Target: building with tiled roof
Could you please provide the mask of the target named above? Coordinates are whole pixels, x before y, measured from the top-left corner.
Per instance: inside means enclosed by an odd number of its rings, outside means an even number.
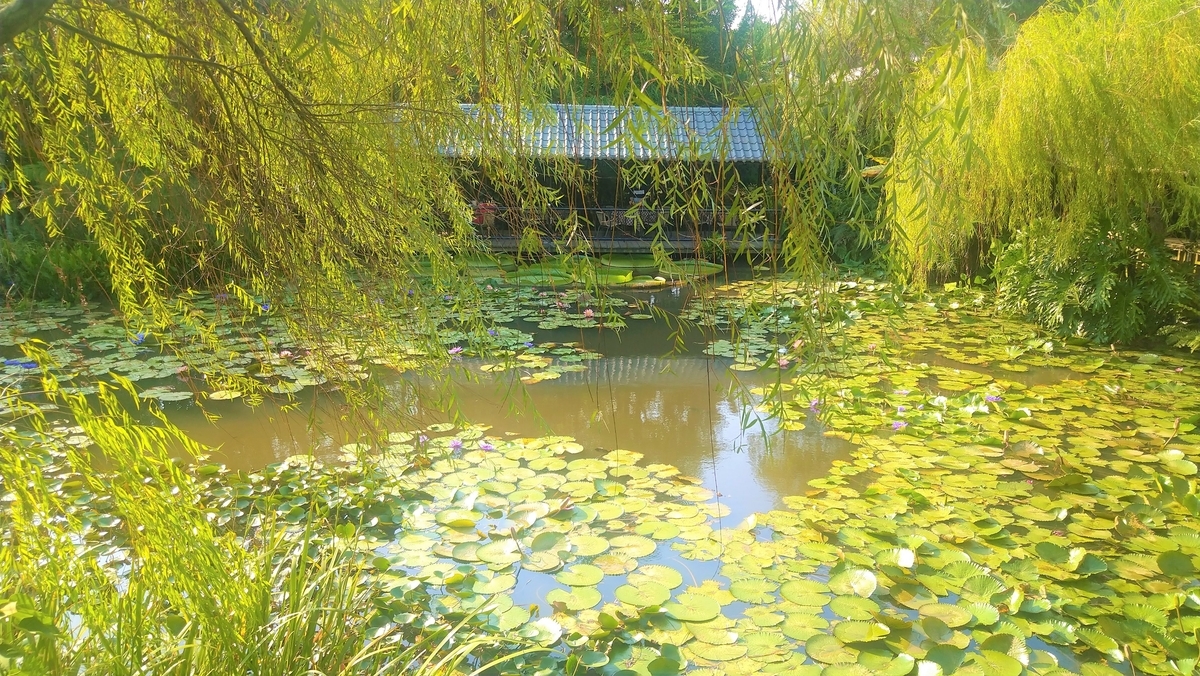
[[[492,120],[488,122],[503,129],[504,142],[514,144],[509,150],[520,150],[536,156],[566,157],[581,160],[644,161],[667,160],[745,162],[764,162],[765,156],[764,144],[753,110],[712,107],[666,107],[664,111],[603,105],[550,104],[545,107],[526,111],[520,120]],[[480,144],[476,138],[475,142],[459,140],[451,144],[450,155],[469,156],[479,152]],[[462,108],[472,120],[479,120],[479,107],[465,103]]]
[[[579,163],[586,171],[586,186],[559,186],[563,201],[548,214],[533,214],[490,193],[486,174],[480,173],[478,185],[466,187],[475,194],[477,227],[499,248],[515,246],[517,235],[533,219],[549,223],[573,216],[591,225],[594,245],[607,237],[614,248],[623,240],[632,248],[644,247],[643,237],[652,223],[660,224],[685,249],[701,237],[732,230],[737,216],[719,205],[685,216],[658,203],[651,187],[641,183],[633,164],[692,162],[715,182],[736,172],[740,186],[762,186],[767,176],[767,150],[755,110],[744,108],[673,106],[652,109],[603,105],[547,104],[513,114],[500,108],[463,104],[464,122],[457,135],[444,144],[442,153],[469,163],[492,154]],[[547,171],[548,185],[556,185],[553,172]]]

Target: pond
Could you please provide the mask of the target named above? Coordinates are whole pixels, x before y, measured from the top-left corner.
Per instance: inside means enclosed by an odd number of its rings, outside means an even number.
[[[248,407],[234,393],[198,407],[171,379],[178,364],[137,353],[88,322],[102,350],[123,353],[116,361],[79,362],[80,345],[51,346],[83,368],[121,368],[156,388],[168,418],[219,451],[219,461],[247,472],[207,478],[243,497],[213,506],[217,523],[233,522],[261,508],[300,524],[315,511],[310,499],[278,488],[302,484],[342,463],[380,465],[394,498],[358,536],[394,582],[397,599],[418,588],[430,594],[426,612],[454,617],[478,613],[479,627],[551,645],[567,639],[600,672],[667,673],[672,664],[702,674],[1036,674],[1189,673],[1197,656],[1195,630],[1200,627],[1200,498],[1195,479],[1200,458],[1200,361],[1190,355],[1114,350],[1048,336],[1028,324],[994,315],[983,290],[953,287],[916,295],[873,280],[848,279],[815,287],[782,280],[736,280],[700,291],[668,289],[603,299],[541,291],[497,292],[491,336],[509,353],[504,359],[445,341],[455,362],[443,378],[364,367],[403,403],[408,426],[376,441],[332,396],[279,397]],[[278,331],[269,350],[238,352],[281,392],[317,392],[321,384]],[[6,383],[28,383],[27,366],[16,356],[5,370]],[[22,330],[49,331],[62,324],[25,319]]]
[[[822,436],[820,424],[801,431],[784,431],[773,417],[754,409],[763,398],[749,390],[771,380],[764,374],[730,371],[728,361],[702,354],[713,332],[693,326],[685,329],[681,346],[671,339],[678,327],[667,320],[634,321],[620,331],[603,328],[532,330],[536,343],[572,343],[605,356],[584,371],[564,373],[558,378],[533,385],[515,384],[503,374],[478,373],[479,359],[467,359],[446,374],[453,380],[453,399],[439,406],[445,384],[388,372],[379,374],[384,385],[408,405],[403,412],[417,428],[447,421],[455,414],[464,420],[520,436],[570,435],[584,447],[584,456],[598,456],[614,449],[638,450],[645,462],[670,464],[717,493],[736,520],[781,506],[783,497],[803,493],[809,480],[823,477],[834,460],[847,460],[854,445],[844,440]],[[215,457],[232,468],[257,469],[301,452],[334,455],[340,446],[361,439],[354,413],[330,396],[308,397],[297,410],[283,410],[276,400],[252,408],[236,400],[206,409],[221,416],[214,423],[195,407],[172,409],[172,419],[197,439],[220,450]],[[651,304],[676,317],[690,301],[692,288],[678,287],[662,291],[621,294],[630,302]]]

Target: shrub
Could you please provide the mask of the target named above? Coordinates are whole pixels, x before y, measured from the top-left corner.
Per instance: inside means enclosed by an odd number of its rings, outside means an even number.
[[[1052,227],[1035,227],[1017,232],[1011,241],[998,244],[995,271],[999,307],[1022,314],[1064,333],[1087,336],[1101,342],[1128,342],[1155,332],[1163,326],[1195,318],[1199,295],[1191,272],[1173,264],[1165,247],[1153,240],[1148,228],[1113,228],[1098,224],[1082,233],[1083,241],[1065,256],[1055,244]]]
[[[0,283],[6,296],[33,299],[65,300],[94,299],[109,296],[110,282],[107,262],[98,247],[90,239],[74,240],[61,238],[45,243],[36,238],[23,237],[10,240],[0,240]]]

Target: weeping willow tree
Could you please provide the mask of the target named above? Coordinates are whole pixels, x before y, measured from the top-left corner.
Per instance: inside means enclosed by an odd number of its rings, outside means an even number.
[[[936,53],[926,60],[910,91],[911,112],[898,128],[890,198],[896,231],[894,250],[903,270],[920,283],[931,273],[957,272],[967,250],[995,242],[994,263],[1002,304],[1065,332],[1086,334],[1101,340],[1127,341],[1165,324],[1196,317],[1197,285],[1190,272],[1172,267],[1163,239],[1195,236],[1200,183],[1194,167],[1200,158],[1200,133],[1194,121],[1200,94],[1200,13],[1193,1],[1159,0],[1133,3],[1105,1],[1047,7],[1022,27],[1012,47],[999,55],[973,42],[957,54]]]
[[[436,324],[422,313],[429,296],[451,294],[471,307],[479,291],[462,272],[460,254],[479,250],[462,174],[479,171],[534,219],[559,196],[538,180],[545,167],[520,145],[519,122],[586,73],[560,40],[560,22],[583,29],[626,102],[652,77],[663,90],[703,77],[704,67],[650,3],[635,3],[615,21],[597,3],[516,1],[327,3],[304,0],[253,4],[234,0],[122,2],[17,0],[0,8],[0,90],[2,212],[38,219],[52,237],[81,226],[102,252],[110,269],[114,298],[135,331],[170,333],[172,327],[205,328],[179,291],[192,288],[228,293],[249,309],[280,307],[300,339],[367,339],[381,350],[411,351],[414,341],[436,346]],[[477,163],[469,168],[446,158],[447,145],[464,136],[477,140]],[[434,281],[428,297],[403,293],[424,261],[432,263]],[[577,169],[563,162],[548,169],[564,182],[581,181]],[[631,35],[653,48],[630,52]],[[480,115],[465,114],[463,102],[476,102]]]
[[[765,231],[751,213],[763,205],[778,209],[786,261],[808,275],[824,270],[823,243],[832,227],[851,228],[863,241],[877,240],[879,182],[863,178],[862,171],[890,153],[897,123],[914,104],[906,94],[924,56],[975,41],[990,47],[1007,44],[1024,12],[998,1],[828,0],[790,7],[755,49],[737,53],[728,39],[704,40],[703,55],[687,41],[698,16],[729,33],[728,3],[571,0],[481,0],[469,3],[380,0],[344,3],[149,0],[145,2],[14,0],[0,9],[3,157],[0,211],[25,214],[43,222],[51,236],[83,227],[108,261],[114,296],[135,330],[168,331],[174,325],[202,324],[176,292],[191,287],[233,294],[246,308],[281,307],[300,338],[350,336],[401,351],[396,335],[435,346],[436,326],[420,319],[429,297],[403,294],[417,268],[430,260],[436,297],[452,293],[465,308],[477,298],[456,254],[480,249],[463,185],[482,176],[514,206],[516,224],[533,236],[545,230],[586,252],[586,228],[571,218],[557,223],[545,216],[570,186],[584,186],[590,177],[576,164],[536,156],[525,132],[551,102],[604,99],[662,120],[666,103],[692,103],[689,91],[716,92],[728,108],[752,107],[767,138],[772,193],[745,192],[719,152],[704,169],[672,162],[636,169],[659,187],[656,207],[684,217],[732,201],[738,230]],[[472,147],[472,162],[451,162],[445,150],[466,138]],[[407,309],[403,325],[394,320],[396,307]]]
[[[864,245],[878,246],[887,236],[880,224],[881,169],[892,152],[897,125],[914,105],[907,95],[920,63],[928,54],[956,51],[974,40],[997,50],[1010,41],[1018,24],[1031,10],[1004,2],[958,2],[943,0],[896,2],[885,0],[822,0],[789,8],[755,52],[759,62],[738,64],[745,72],[735,83],[736,97],[762,113],[775,183],[771,200],[779,209],[784,227],[783,253],[791,268],[811,274],[825,267],[832,233],[839,229],[852,233]]]

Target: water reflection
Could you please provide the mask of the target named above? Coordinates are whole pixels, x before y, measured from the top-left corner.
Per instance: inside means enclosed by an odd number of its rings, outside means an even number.
[[[255,410],[237,402],[208,404],[223,417],[212,424],[197,410],[181,411],[171,418],[203,442],[221,446],[221,460],[240,468],[257,468],[312,449],[328,454],[377,427],[379,417],[421,426],[457,418],[493,426],[495,433],[512,433],[523,436],[564,435],[575,437],[589,454],[598,455],[618,448],[642,452],[645,463],[670,463],[720,494],[719,500],[732,509],[728,519],[739,521],[751,513],[781,506],[781,497],[805,493],[807,481],[824,476],[833,460],[848,458],[853,445],[839,439],[824,437],[817,425],[798,432],[780,430],[775,421],[757,415],[749,389],[758,375],[728,371],[725,361],[700,356],[706,342],[718,337],[708,329],[662,320],[629,320],[629,327],[620,332],[604,329],[535,330],[528,322],[517,326],[533,332],[538,342],[577,342],[606,356],[585,370],[525,388],[502,374],[496,377],[447,374],[438,380],[382,375],[390,396],[382,415],[374,417],[342,405],[332,396],[311,394],[293,410],[285,411],[269,401]],[[695,291],[687,286],[672,289],[624,294],[627,300],[677,316]]]
[[[422,402],[406,411],[418,426],[444,421],[458,415],[473,422],[492,425],[495,432],[531,436],[558,434],[576,437],[588,454],[599,455],[618,448],[643,453],[645,463],[670,463],[720,494],[720,501],[731,508],[731,521],[779,506],[781,497],[803,493],[809,480],[824,476],[833,460],[848,457],[852,445],[838,439],[824,437],[816,427],[797,432],[780,430],[775,421],[757,414],[747,385],[713,360],[695,357],[626,356],[601,359],[584,372],[563,374],[562,378],[515,391],[503,377],[453,383],[454,399],[439,399],[439,383],[418,383],[398,377],[390,386],[397,401]],[[316,446],[319,452],[333,452],[340,444],[356,440],[369,421],[341,408],[326,396],[286,413],[268,403],[254,410],[236,402],[224,407],[221,420],[212,425],[195,415],[175,418],[201,441],[221,446],[221,460],[242,468],[255,468]]]

